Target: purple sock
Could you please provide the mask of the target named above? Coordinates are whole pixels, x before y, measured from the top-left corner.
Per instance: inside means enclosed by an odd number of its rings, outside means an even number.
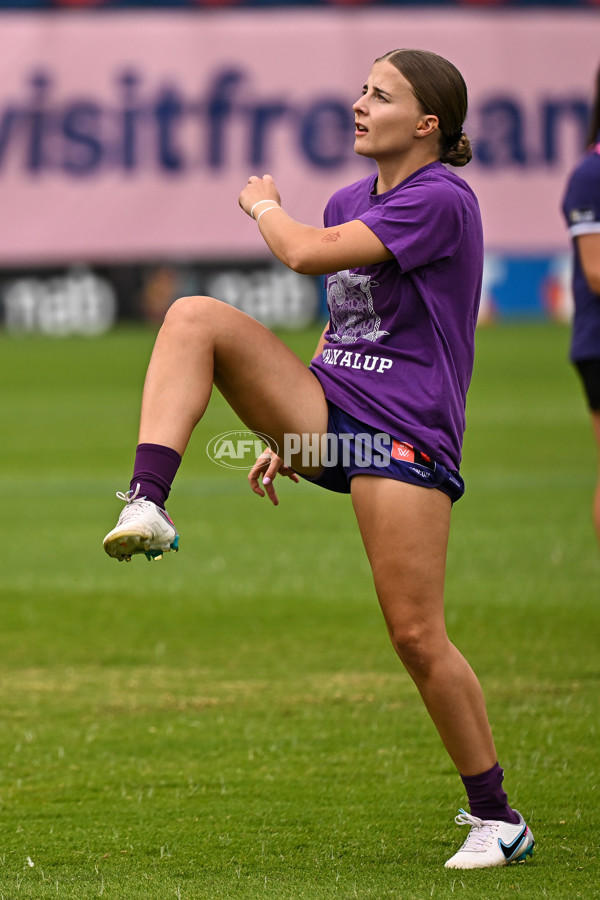
[[[181,462],[181,456],[174,450],[166,446],[147,443],[137,445],[133,476],[130,485],[131,490],[135,491],[138,483],[140,485],[139,497],[144,497],[163,509],[170,492],[171,486]]]
[[[474,776],[461,776],[468,797],[471,814],[485,820],[496,820],[505,821],[516,825],[520,819],[508,804],[507,796],[502,786],[504,773],[498,762],[490,770]]]

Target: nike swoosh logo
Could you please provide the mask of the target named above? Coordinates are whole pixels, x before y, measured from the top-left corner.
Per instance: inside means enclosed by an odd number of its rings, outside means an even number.
[[[508,860],[515,854],[527,832],[528,828],[526,824],[523,829],[511,843],[507,845],[500,838],[498,841],[500,847],[506,859]]]

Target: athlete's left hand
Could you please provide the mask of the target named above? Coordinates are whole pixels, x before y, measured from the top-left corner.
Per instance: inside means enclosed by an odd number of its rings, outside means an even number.
[[[280,205],[281,199],[273,179],[271,175],[265,174],[262,178],[255,175],[251,175],[246,186],[241,192],[239,198],[239,204],[244,211],[249,215],[251,210],[255,204],[263,200],[272,200]],[[256,209],[254,217],[263,209],[262,205]]]
[[[279,500],[273,484],[275,478],[279,473],[298,484],[300,478],[282,459],[267,448],[256,460],[248,476],[248,480],[252,490],[260,497],[265,497],[265,492],[274,506],[279,505]],[[259,479],[262,474],[262,487]]]

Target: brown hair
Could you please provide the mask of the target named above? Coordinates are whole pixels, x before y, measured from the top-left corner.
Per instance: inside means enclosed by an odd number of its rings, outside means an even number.
[[[455,66],[444,58],[430,51],[407,49],[399,49],[388,52],[376,62],[386,61],[393,65],[411,85],[413,92],[424,112],[438,117],[441,136],[439,161],[455,166],[464,166],[472,159],[472,151],[469,139],[462,129],[467,112],[468,102],[466,84],[461,74]]]
[[[588,131],[587,135],[586,146],[594,145],[598,140],[598,134],[600,131],[600,65],[596,73],[594,98],[592,104]]]

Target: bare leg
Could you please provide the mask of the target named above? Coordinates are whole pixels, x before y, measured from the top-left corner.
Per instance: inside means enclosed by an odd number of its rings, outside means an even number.
[[[269,435],[281,448],[285,433],[323,433],[327,427],[327,406],[321,385],[305,364],[270,331],[252,318],[226,304],[208,297],[187,297],[179,300],[170,308],[157,338],[145,381],[139,436],[139,443],[163,444],[183,454],[193,430],[207,407],[214,382],[241,419],[249,428]]]
[[[370,561],[377,593],[393,645],[417,687],[450,757],[462,775],[474,775],[487,771],[498,761],[480,685],[470,666],[448,638],[445,627],[443,602],[446,556],[451,507],[450,499],[438,490],[419,487],[385,478],[365,475],[352,479],[352,498],[363,541]]]

